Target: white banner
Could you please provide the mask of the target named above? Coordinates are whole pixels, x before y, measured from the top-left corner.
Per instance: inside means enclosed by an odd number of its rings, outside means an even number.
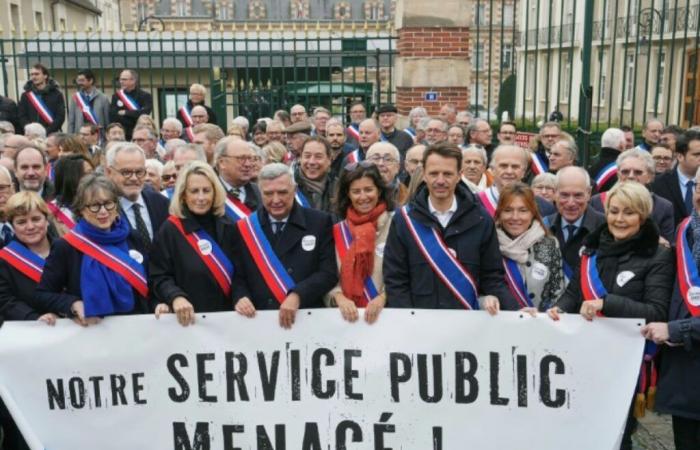
[[[483,312],[384,310],[375,325],[345,323],[337,310],[300,310],[292,330],[279,328],[277,312],[261,312],[253,320],[231,313],[198,315],[196,325],[182,328],[171,315],[157,321],[153,316],[113,317],[87,329],[63,319],[53,328],[40,323],[5,323],[0,330],[0,393],[34,450],[104,450],[369,449],[444,450],[465,449],[613,449],[627,416],[639,370],[644,342],[638,331],[642,321],[599,318],[590,323],[575,315],[565,315],[561,321],[506,312],[492,318]]]

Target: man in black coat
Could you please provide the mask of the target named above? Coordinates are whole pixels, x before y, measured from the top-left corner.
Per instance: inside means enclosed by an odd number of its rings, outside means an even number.
[[[214,158],[216,170],[228,197],[242,203],[252,212],[259,208],[261,201],[259,189],[252,181],[255,171],[255,159],[257,155],[249,143],[243,140],[228,137],[221,140],[216,144]]]
[[[428,146],[423,159],[425,186],[418,192],[409,206],[407,214],[414,221],[437,232],[464,271],[468,272],[474,281],[480,307],[494,314],[500,309],[516,310],[518,306],[508,289],[505,282],[502,258],[493,221],[472,193],[460,182],[461,152],[456,145],[444,142]],[[416,243],[408,221],[401,211],[394,215],[384,251],[383,269],[388,307],[439,309],[470,309],[478,306],[471,303],[467,307],[462,299],[470,299],[470,289],[459,291],[462,300],[453,291],[437,274]]]
[[[15,132],[22,131],[19,130],[18,109],[17,104],[11,98],[0,95],[0,121],[6,121],[12,124]]]
[[[121,72],[119,79],[120,89],[112,95],[110,109],[110,122],[120,123],[123,127],[126,135],[126,140],[131,140],[133,130],[139,117],[145,115],[151,114],[153,105],[151,94],[143,90],[138,87],[138,75],[136,71],[130,69],[126,69]]]
[[[565,275],[570,276],[572,272],[580,264],[580,251],[584,237],[596,230],[602,224],[606,222],[603,214],[599,213],[589,206],[591,195],[590,177],[584,169],[576,166],[570,166],[562,169],[557,175],[556,207],[558,212],[545,218],[545,222],[559,242],[560,247],[564,262]]]
[[[232,293],[236,311],[251,318],[256,310],[279,309],[280,325],[289,329],[294,322],[296,313],[299,308],[323,307],[323,296],[334,287],[338,279],[331,216],[323,212],[302,207],[295,201],[295,185],[292,174],[286,164],[276,163],[265,166],[260,172],[259,179],[263,205],[251,218],[238,221],[234,242],[234,260],[235,274],[232,286]],[[250,239],[244,240],[254,220],[258,220],[262,231],[256,238],[269,241],[271,251],[262,250],[268,259],[276,259],[280,264],[279,269],[290,277],[293,283],[288,284],[281,290],[275,286],[268,285],[263,274],[267,269],[264,265],[256,263]]]
[[[396,129],[397,116],[398,110],[394,105],[390,104],[380,105],[377,111],[379,121],[381,128],[381,140],[392,143],[399,151],[402,160],[403,162],[407,150],[413,145],[413,138],[407,133],[405,131]]]
[[[30,70],[30,80],[26,83],[18,105],[18,120],[19,128],[14,131],[20,135],[27,124],[35,122],[42,124],[46,129],[48,134],[53,132],[60,131],[65,119],[65,100],[56,81],[50,78],[48,69],[41,64],[35,64]]]
[[[676,226],[693,211],[692,198],[696,186],[694,180],[697,171],[700,166],[700,131],[689,130],[678,137],[676,145],[676,155],[678,163],[676,168],[657,177],[651,185],[651,191],[673,203],[674,215],[674,225]]]
[[[609,128],[601,135],[601,149],[597,161],[588,168],[588,172],[590,176],[596,183],[596,188],[598,192],[604,192],[610,190],[618,180],[617,173],[610,176],[604,177],[603,173],[611,164],[615,164],[617,159],[621,152],[625,150],[626,146],[626,140],[623,131],[617,128]]]

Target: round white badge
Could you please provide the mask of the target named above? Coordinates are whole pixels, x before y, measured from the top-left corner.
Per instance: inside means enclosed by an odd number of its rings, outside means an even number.
[[[616,282],[619,287],[622,287],[633,278],[634,278],[635,274],[633,272],[629,271],[624,271],[622,272],[621,272],[617,275]]]
[[[128,253],[131,258],[137,262],[137,263],[142,264],[144,260],[143,255],[139,252],[137,250],[131,249]]]
[[[694,286],[689,289],[688,294],[688,299],[691,305],[696,306],[700,306],[700,287],[699,287]]]
[[[376,255],[380,257],[383,257],[385,248],[385,243],[381,243],[377,245],[376,250]]]
[[[531,272],[533,279],[540,281],[545,280],[548,275],[548,268],[543,264],[539,262],[535,262],[532,267]]]
[[[311,251],[315,249],[316,243],[316,237],[312,235],[307,235],[302,238],[301,244],[303,250],[307,251]]]
[[[124,105],[124,103],[120,100],[118,100],[117,104],[119,107],[123,107]]]
[[[212,253],[212,245],[208,240],[204,239],[200,239],[197,243],[199,249],[202,254],[206,256]]]

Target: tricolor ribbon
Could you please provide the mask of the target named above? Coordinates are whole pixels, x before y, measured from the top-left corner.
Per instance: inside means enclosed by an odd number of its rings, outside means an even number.
[[[27,96],[30,102],[44,123],[51,125],[54,123],[54,118],[51,112],[40,96],[36,95],[33,91],[28,91]]]
[[[185,105],[184,104],[179,110],[181,116],[186,127],[191,127],[193,124],[193,120],[191,116],[191,110]]]
[[[4,260],[13,267],[36,283],[40,281],[42,275],[45,262],[44,258],[30,250],[17,240],[13,240],[0,250],[0,259]]]
[[[506,279],[509,289],[522,308],[527,307],[535,307],[531,299],[530,299],[526,284],[519,269],[517,262],[507,257],[503,257],[503,264],[505,271]]]
[[[84,98],[82,93],[77,92],[72,96],[77,106],[81,111],[86,121],[98,127],[98,121],[95,112],[90,104],[89,99]]]
[[[259,217],[259,213],[255,212],[243,220],[239,220],[237,224],[243,240],[261,275],[271,293],[280,304],[284,302],[288,293],[295,287],[295,283],[274,251],[260,224]]]
[[[208,233],[202,229],[196,232],[186,233],[184,227],[180,218],[171,215],[168,219],[177,229],[200,258],[212,275],[221,289],[225,296],[229,296],[231,292],[232,280],[234,272],[234,266],[218,244]],[[199,245],[204,242],[208,242],[212,248],[208,251],[204,251]]]
[[[58,221],[64,225],[69,229],[73,229],[75,227],[76,223],[69,211],[64,211],[58,204],[56,200],[50,201],[46,205],[51,213]]]
[[[498,199],[495,193],[495,189],[492,187],[485,190],[478,193],[477,192],[477,196],[491,217],[495,217],[496,210],[498,203]]]
[[[122,89],[116,91],[116,93],[119,98],[127,109],[131,111],[137,111],[141,109],[140,105]]]
[[[679,226],[676,239],[676,250],[677,278],[680,292],[687,308],[693,317],[700,317],[700,277],[697,266],[692,256],[692,251],[687,236],[692,216],[684,219]]]
[[[193,128],[190,126],[189,126],[185,128],[185,134],[187,138],[190,143],[194,143],[194,135]]]
[[[227,195],[225,201],[225,212],[228,217],[231,218],[234,223],[238,221],[251,215],[251,210],[242,202],[238,199],[232,196]]]
[[[535,152],[531,152],[531,168],[532,172],[536,175],[547,173],[549,169],[549,164],[547,160],[541,157],[539,153]]]
[[[301,206],[306,208],[310,208],[312,207],[309,201],[303,193],[298,187],[295,193],[295,199],[297,203]]]
[[[581,257],[580,282],[584,301],[588,301],[598,299],[603,299],[607,295],[607,291],[604,286],[600,278],[596,264],[597,260],[597,255],[594,253],[590,255],[584,253]]]
[[[359,140],[360,137],[359,132],[359,125],[354,124],[350,124],[347,128],[347,132],[357,140]]]
[[[467,309],[479,310],[477,284],[469,272],[457,259],[451,252],[436,229],[430,227],[412,218],[408,212],[408,206],[404,206],[401,210],[401,214],[407,225],[410,233],[424,257],[435,273],[462,304]]]
[[[340,260],[342,262],[353,240],[347,221],[343,221],[334,225],[333,229],[335,246],[337,252]],[[375,298],[379,295],[378,291],[370,275],[365,278],[364,282],[363,297],[357,306],[365,307]]]
[[[596,187],[600,190],[611,178],[617,175],[618,168],[616,162],[612,162],[601,169],[601,170],[595,178]]]
[[[414,129],[410,127],[408,127],[403,130],[405,132],[415,141],[416,137],[416,133]]]
[[[346,158],[347,158],[347,164],[357,163],[360,162],[361,157],[359,149],[356,149],[348,154]]]

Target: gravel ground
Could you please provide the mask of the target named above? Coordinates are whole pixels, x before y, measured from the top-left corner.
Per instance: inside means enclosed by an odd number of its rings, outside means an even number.
[[[647,411],[645,417],[640,419],[638,428],[633,437],[634,450],[675,450],[670,416],[651,413]]]

